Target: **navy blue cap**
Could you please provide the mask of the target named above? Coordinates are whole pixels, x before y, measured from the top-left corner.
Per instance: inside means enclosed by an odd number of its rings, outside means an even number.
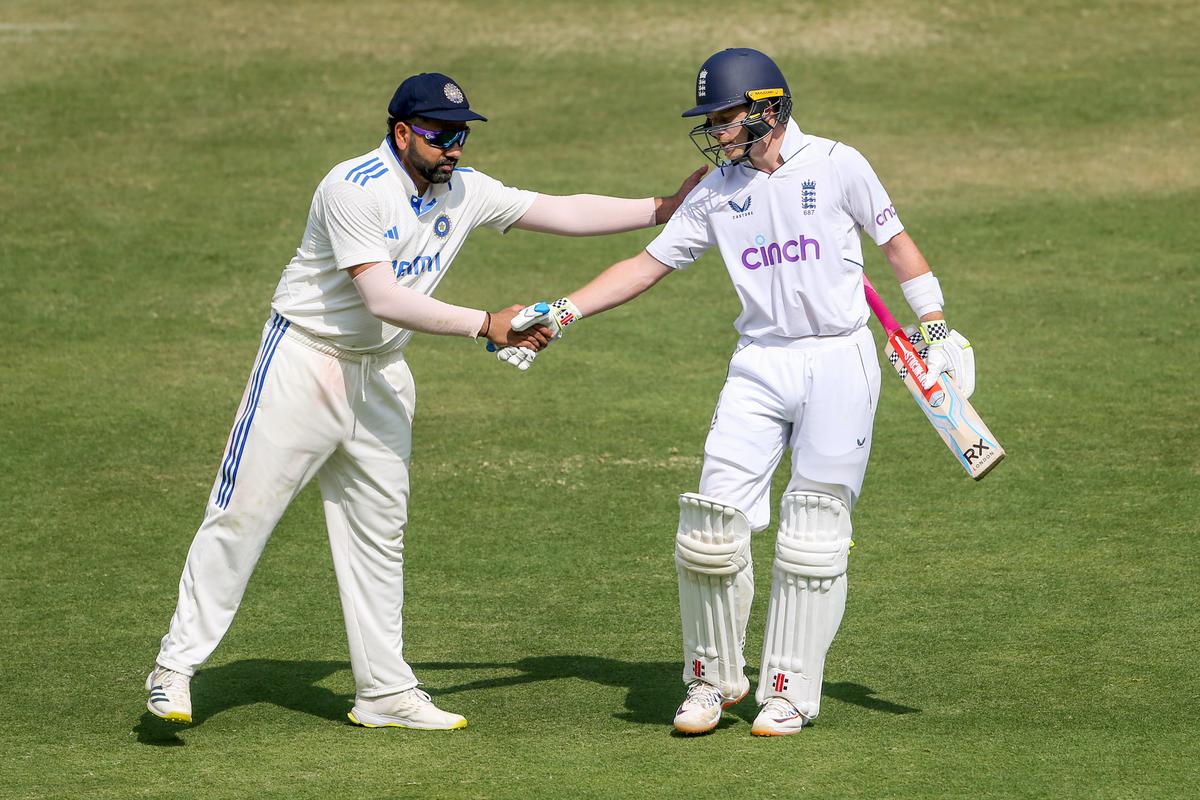
[[[390,116],[403,120],[418,116],[431,119],[462,122],[474,120],[487,121],[486,117],[471,110],[465,93],[453,79],[441,73],[422,73],[406,78],[397,89],[388,107]]]
[[[750,102],[753,98],[747,95],[751,92],[764,92],[764,96],[776,96],[779,92],[769,95],[765,94],[765,90],[782,90],[782,95],[791,97],[788,85],[780,70],[773,60],[760,51],[748,48],[731,48],[714,54],[701,66],[696,83],[696,106],[682,113],[683,117],[705,115]]]

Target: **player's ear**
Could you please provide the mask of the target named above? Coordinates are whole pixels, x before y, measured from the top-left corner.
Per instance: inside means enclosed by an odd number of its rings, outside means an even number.
[[[402,151],[406,150],[408,145],[408,138],[410,134],[410,129],[407,123],[403,121],[397,121],[393,127],[393,137],[397,150]]]

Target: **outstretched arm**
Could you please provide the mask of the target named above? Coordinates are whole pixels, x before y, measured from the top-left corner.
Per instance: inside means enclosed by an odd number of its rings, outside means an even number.
[[[705,174],[707,167],[702,167],[687,178],[673,196],[627,199],[587,194],[560,196],[539,194],[524,215],[513,224],[514,228],[540,232],[575,236],[607,234],[634,230],[664,223]]]
[[[649,289],[673,270],[660,262],[643,249],[636,255],[611,266],[583,287],[567,296],[578,308],[582,316],[590,316],[623,304]]]
[[[537,324],[522,332],[515,332],[510,328],[513,317],[522,309],[518,304],[494,313],[445,303],[398,283],[388,264],[378,262],[355,266],[347,269],[367,309],[371,314],[398,327],[431,334],[464,336],[474,338],[483,337],[500,346],[522,346],[535,350],[548,343],[548,328]]]
[[[611,266],[590,282],[570,295],[552,303],[538,303],[527,307],[519,314],[514,326],[518,331],[527,323],[543,322],[551,329],[553,337],[558,338],[565,329],[586,315],[596,314],[627,302],[650,288],[673,270],[643,250],[636,255]],[[527,370],[536,356],[536,349],[518,345],[497,349],[497,358],[522,370]]]

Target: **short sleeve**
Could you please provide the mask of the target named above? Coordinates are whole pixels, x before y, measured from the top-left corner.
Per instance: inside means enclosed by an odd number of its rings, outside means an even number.
[[[665,265],[674,269],[683,269],[698,259],[708,249],[714,245],[714,236],[707,211],[699,199],[703,184],[689,195],[668,221],[661,232],[645,249],[653,257]]]
[[[830,154],[834,161],[841,177],[844,201],[848,212],[877,245],[882,245],[904,230],[889,196],[867,159],[856,149],[840,143],[835,146]]]
[[[536,198],[535,192],[510,187],[491,177],[478,172],[463,170],[470,178],[469,188],[478,209],[476,220],[478,225],[490,227],[502,232],[506,231],[525,214]]]
[[[336,181],[324,187],[324,220],[326,230],[337,268],[345,269],[361,264],[389,261],[391,257],[387,247],[377,199],[366,189],[344,181]]]

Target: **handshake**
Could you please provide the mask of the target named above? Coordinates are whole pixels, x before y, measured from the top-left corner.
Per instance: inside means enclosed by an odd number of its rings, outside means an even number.
[[[495,353],[498,360],[524,371],[531,366],[538,352],[562,336],[565,329],[580,319],[582,315],[574,303],[564,297],[551,303],[539,302],[522,308],[514,306],[495,315],[501,324],[507,319],[510,327],[499,346],[488,330],[487,351]]]

